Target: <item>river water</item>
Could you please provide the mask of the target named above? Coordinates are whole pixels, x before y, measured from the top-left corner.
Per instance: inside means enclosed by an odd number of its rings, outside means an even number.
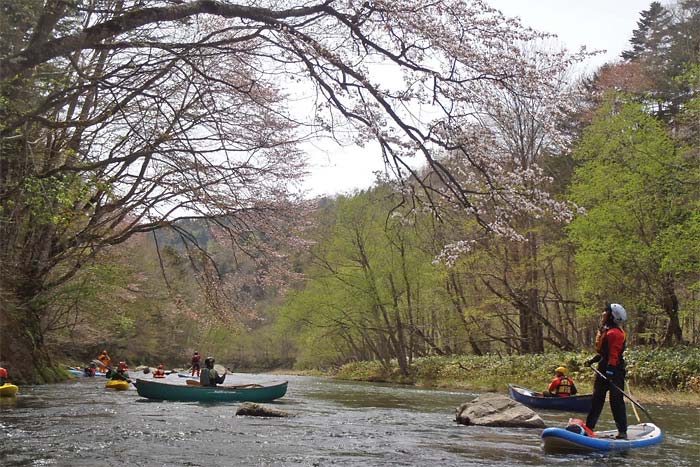
[[[468,427],[454,423],[455,408],[477,394],[461,391],[416,389],[402,386],[337,381],[315,377],[236,374],[227,376],[226,384],[266,380],[289,379],[289,388],[286,397],[270,405],[294,415],[288,418],[236,417],[237,403],[219,404],[150,401],[140,397],[135,389],[119,392],[104,389],[104,379],[84,378],[62,384],[22,387],[16,400],[0,399],[0,466],[50,465],[55,466],[144,466],[333,465],[458,466],[509,465],[548,466],[700,466],[700,409],[653,406],[644,406],[666,433],[662,445],[618,454],[564,455],[546,455],[539,446],[541,430]],[[548,426],[563,426],[571,414],[539,411]],[[598,429],[613,429],[609,408],[605,408]],[[181,384],[176,375],[169,375],[169,381]],[[629,421],[636,420],[629,409]]]

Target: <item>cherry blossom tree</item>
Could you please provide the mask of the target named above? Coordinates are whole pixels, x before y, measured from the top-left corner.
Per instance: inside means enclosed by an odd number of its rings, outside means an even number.
[[[48,362],[43,350],[42,320],[46,318],[45,294],[66,281],[107,247],[120,244],[136,233],[177,226],[182,219],[203,219],[244,249],[253,246],[241,240],[268,231],[284,236],[282,225],[295,225],[301,205],[294,186],[305,170],[299,142],[326,135],[345,143],[378,142],[389,172],[399,179],[415,178],[429,201],[441,199],[467,210],[485,228],[501,232],[504,221],[499,208],[485,216],[480,199],[492,199],[493,188],[506,194],[509,169],[474,150],[476,134],[467,128],[483,111],[485,90],[510,90],[518,95],[541,94],[551,87],[552,70],[539,67],[522,54],[521,45],[543,37],[477,0],[324,0],[301,2],[282,0],[252,1],[180,0],[10,0],[4,4],[3,50],[0,56],[0,180],[2,283],[3,319],[0,358],[25,361],[38,368]],[[472,180],[453,173],[440,161],[443,154],[456,151],[485,176],[486,185],[472,186]],[[291,111],[293,85],[314,91],[308,118]],[[424,184],[410,162],[421,156],[441,184]]]

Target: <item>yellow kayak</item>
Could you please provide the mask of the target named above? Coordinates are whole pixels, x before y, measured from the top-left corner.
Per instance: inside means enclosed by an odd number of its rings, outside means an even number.
[[[18,386],[8,383],[6,383],[0,386],[0,397],[14,397],[18,391]]]
[[[118,390],[128,390],[129,388],[129,382],[122,380],[111,380],[106,383],[105,388],[113,389]]]

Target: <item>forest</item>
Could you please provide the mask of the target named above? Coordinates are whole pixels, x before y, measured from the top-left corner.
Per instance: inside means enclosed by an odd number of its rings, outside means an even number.
[[[575,71],[592,53],[564,51],[551,36],[531,30],[478,0],[273,2],[84,0],[7,0],[0,18],[0,363],[21,381],[46,382],[63,379],[62,366],[88,362],[105,349],[115,358],[136,364],[186,367],[193,351],[212,356],[234,370],[325,370],[368,360],[410,379],[420,358],[536,355],[591,350],[605,302],[624,304],[629,348],[645,349],[700,347],[700,35],[700,0],[653,2],[643,12],[620,59],[583,76]],[[368,148],[376,141],[387,168],[370,190],[312,200],[298,190],[306,170],[303,143],[320,137]],[[313,108],[302,118],[292,110],[290,86],[312,92]],[[385,61],[403,80],[397,84],[376,75],[372,64]]]

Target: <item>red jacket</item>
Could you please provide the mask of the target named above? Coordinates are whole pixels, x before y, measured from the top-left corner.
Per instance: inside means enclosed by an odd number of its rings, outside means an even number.
[[[596,344],[597,350],[602,358],[599,368],[601,371],[609,367],[624,368],[624,362],[623,355],[625,348],[626,335],[624,331],[618,327],[612,327],[599,333]]]

